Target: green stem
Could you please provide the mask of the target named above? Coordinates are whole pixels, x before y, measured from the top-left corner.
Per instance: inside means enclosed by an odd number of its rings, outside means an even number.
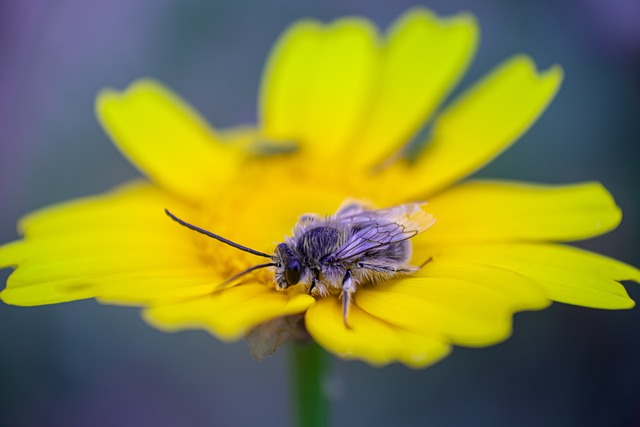
[[[291,373],[291,392],[294,426],[299,427],[327,427],[329,423],[329,404],[322,386],[326,364],[326,353],[315,343],[294,343],[290,345]]]

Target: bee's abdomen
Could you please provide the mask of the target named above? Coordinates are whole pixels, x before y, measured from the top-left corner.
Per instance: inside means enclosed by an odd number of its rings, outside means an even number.
[[[411,244],[407,239],[399,242],[383,245],[369,251],[368,250],[364,257],[368,257],[384,259],[393,262],[404,263],[410,260],[412,251]]]

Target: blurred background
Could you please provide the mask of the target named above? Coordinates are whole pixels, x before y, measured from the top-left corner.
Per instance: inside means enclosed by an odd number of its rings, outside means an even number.
[[[47,204],[101,192],[139,175],[117,152],[94,119],[93,98],[102,86],[121,88],[140,76],[153,76],[177,91],[215,125],[221,127],[256,121],[255,101],[262,66],[272,42],[286,25],[303,15],[328,20],[346,14],[365,15],[384,28],[407,8],[421,3],[446,16],[467,9],[478,16],[483,36],[477,57],[462,85],[467,85],[507,57],[520,51],[530,54],[543,69],[558,62],[566,69],[566,80],[555,102],[520,142],[481,173],[485,176],[555,183],[600,180],[611,190],[626,216],[617,231],[581,245],[636,265],[640,264],[640,169],[637,164],[640,139],[640,3],[636,0],[559,0],[554,2],[493,0],[375,1],[356,0],[304,1],[227,0],[178,2],[166,0],[58,1],[2,0],[0,8],[0,241],[14,240],[17,217]],[[244,344],[223,344],[200,330],[167,335],[144,325],[135,308],[101,306],[90,300],[47,307],[21,308],[0,305],[0,426],[283,426],[288,422],[287,358],[284,350],[260,363],[252,360]],[[448,358],[431,368],[417,372],[398,365],[376,370],[363,363],[332,360],[333,417],[335,426],[640,426],[640,309],[617,312],[597,311],[557,304],[543,312],[517,314],[513,336],[505,343],[486,349],[458,349]],[[628,286],[631,296],[640,301],[640,292],[634,284]]]

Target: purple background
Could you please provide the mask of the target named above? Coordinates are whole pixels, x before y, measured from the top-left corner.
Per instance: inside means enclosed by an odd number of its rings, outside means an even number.
[[[218,127],[255,121],[255,98],[262,65],[272,42],[287,24],[303,15],[327,20],[345,14],[365,15],[384,27],[416,1],[221,1],[113,0],[108,2],[4,0],[0,8],[0,241],[15,239],[15,220],[26,212],[51,203],[103,191],[138,175],[108,141],[93,116],[93,97],[102,86],[123,87],[140,76],[156,77],[180,93]],[[200,330],[166,335],[147,326],[139,319],[137,309],[101,306],[89,301],[33,308],[0,307],[0,426],[25,426],[282,426],[288,421],[286,350],[258,364],[251,359],[243,343],[223,344]],[[333,418],[336,426],[515,426],[640,426],[640,311],[607,312],[557,305],[543,312],[517,314],[513,338],[489,349],[457,349],[448,359],[429,369],[415,372],[398,365],[378,370],[361,363],[332,360]],[[468,9],[478,16],[483,33],[480,49],[465,86],[512,53],[527,52],[544,68],[556,62],[564,66],[567,78],[554,104],[520,142],[480,174],[486,176],[559,183],[600,179],[613,193],[626,215],[622,225],[613,233],[583,245],[637,265],[640,253],[638,144],[640,140],[640,4],[637,0],[485,1],[441,0],[424,4],[445,15]],[[640,299],[636,285],[629,285],[631,296]]]

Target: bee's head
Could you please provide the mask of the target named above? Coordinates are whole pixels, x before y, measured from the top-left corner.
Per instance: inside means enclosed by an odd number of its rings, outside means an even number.
[[[277,289],[282,290],[299,283],[301,278],[305,272],[305,268],[289,245],[285,243],[280,243],[276,248],[275,252],[272,259],[276,263],[275,280]]]

